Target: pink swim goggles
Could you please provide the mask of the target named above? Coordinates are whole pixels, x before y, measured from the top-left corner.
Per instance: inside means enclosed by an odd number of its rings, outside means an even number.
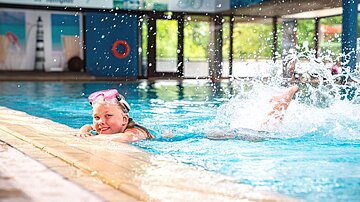
[[[88,99],[91,105],[96,102],[103,101],[111,102],[112,103],[119,104],[124,107],[125,113],[128,113],[130,110],[130,106],[126,101],[124,97],[120,94],[118,92],[116,89],[108,89],[110,90],[105,90],[97,91],[89,95]]]

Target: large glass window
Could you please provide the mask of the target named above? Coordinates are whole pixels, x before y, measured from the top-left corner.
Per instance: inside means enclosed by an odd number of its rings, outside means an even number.
[[[339,56],[341,52],[341,46],[342,24],[342,17],[340,16],[336,16],[338,17],[333,17],[323,18],[320,20],[319,41],[320,51],[321,55],[327,55],[331,54],[335,57]]]
[[[259,19],[249,18],[247,19],[241,18],[235,20],[234,29],[234,42],[233,46],[234,50],[234,59],[239,60],[256,59],[254,60],[261,59],[270,59],[272,54],[271,49],[273,40],[272,35],[272,28],[271,19],[266,20],[264,19]]]
[[[178,20],[161,20],[157,19],[156,22],[156,61],[157,59],[156,66],[156,72],[177,72],[177,60],[178,38]]]
[[[207,77],[209,73],[208,57],[209,35],[210,26],[208,17],[190,16],[185,16],[184,33],[184,71],[185,77]]]
[[[235,20],[233,32],[233,75],[240,77],[268,76],[269,76],[269,70],[271,66],[270,62],[272,58],[272,54],[273,36],[272,32],[273,28],[271,18],[255,18],[235,17]]]
[[[296,30],[297,36],[297,44],[298,44],[300,48],[304,48],[308,47],[310,51],[315,49],[315,43],[314,39],[315,33],[315,20],[313,19],[303,19],[301,20],[297,20],[297,32]]]

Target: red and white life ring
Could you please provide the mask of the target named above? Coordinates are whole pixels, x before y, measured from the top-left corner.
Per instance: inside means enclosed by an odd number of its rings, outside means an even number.
[[[129,55],[130,49],[130,48],[127,42],[123,40],[118,40],[114,42],[112,46],[112,49],[111,49],[114,56],[121,59],[125,58]],[[117,47],[120,45],[122,45],[125,49],[123,53],[119,53],[117,50]]]

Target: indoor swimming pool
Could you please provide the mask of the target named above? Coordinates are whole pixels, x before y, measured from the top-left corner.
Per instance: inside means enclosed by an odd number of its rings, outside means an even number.
[[[266,132],[256,130],[267,112],[269,97],[282,91],[283,87],[243,81],[228,81],[213,83],[203,80],[159,81],[97,83],[30,82],[2,82],[0,86],[0,105],[13,109],[23,111],[31,115],[42,117],[77,128],[92,121],[91,107],[87,100],[89,94],[98,90],[115,88],[126,97],[131,106],[130,116],[136,121],[150,129],[156,138],[150,141],[145,140],[131,144],[162,157],[226,175],[241,183],[249,184],[261,190],[268,190],[306,201],[357,201],[360,197],[360,125],[359,103],[356,96],[352,101],[339,99],[320,87],[309,90],[310,86],[303,84],[295,99],[290,105],[282,124],[271,128]]]

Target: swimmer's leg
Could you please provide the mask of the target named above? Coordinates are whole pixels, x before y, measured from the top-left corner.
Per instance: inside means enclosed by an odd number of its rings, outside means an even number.
[[[274,104],[273,105],[273,107],[271,111],[267,114],[267,118],[266,121],[263,122],[263,125],[266,125],[273,121],[277,121],[279,122],[283,120],[284,114],[284,113],[287,109],[294,95],[298,90],[298,86],[296,85],[286,89],[285,92],[280,95],[275,96],[270,99],[270,103]]]

